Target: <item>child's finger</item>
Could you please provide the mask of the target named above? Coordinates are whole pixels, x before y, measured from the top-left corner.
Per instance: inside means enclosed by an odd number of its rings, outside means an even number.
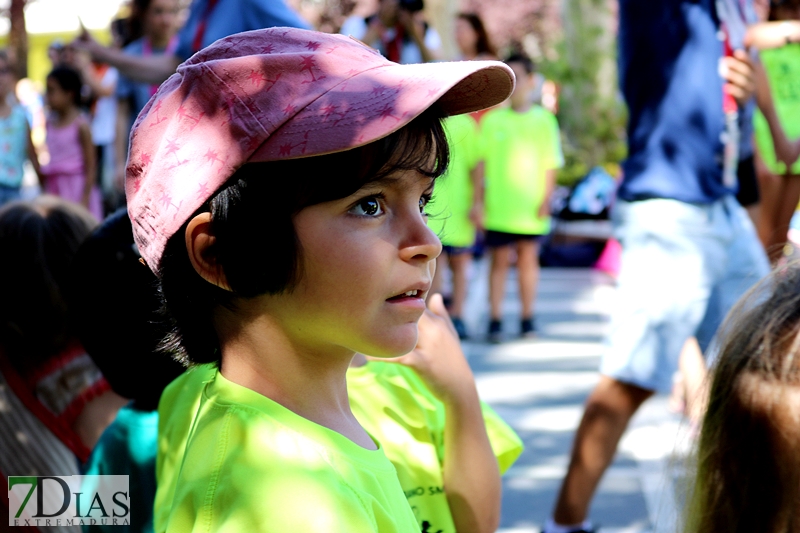
[[[434,293],[428,300],[428,309],[431,313],[445,321],[445,323],[450,330],[457,335],[455,328],[444,304],[443,298],[440,293]]]

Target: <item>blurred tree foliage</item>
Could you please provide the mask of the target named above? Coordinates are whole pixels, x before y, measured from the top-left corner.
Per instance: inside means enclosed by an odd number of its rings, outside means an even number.
[[[21,79],[27,77],[28,39],[25,22],[24,9],[27,3],[34,0],[11,0],[7,7],[0,11],[0,15],[9,18],[10,24],[10,29],[8,39],[8,50],[12,68],[17,79]]]
[[[615,5],[607,0],[563,0],[562,5],[563,36],[556,42],[555,53],[542,59],[540,69],[544,76],[556,82],[560,88],[558,119],[561,127],[563,147],[566,163],[559,175],[559,182],[569,184],[585,176],[593,166],[603,166],[614,176],[619,175],[619,164],[626,155],[625,128],[627,118],[626,109],[618,90],[616,62],[616,27],[617,23]]]

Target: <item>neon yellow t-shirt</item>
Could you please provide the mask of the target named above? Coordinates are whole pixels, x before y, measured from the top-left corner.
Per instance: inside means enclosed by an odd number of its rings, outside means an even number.
[[[193,366],[170,383],[163,392],[159,403],[158,446],[156,461],[156,471],[157,489],[155,498],[153,523],[155,532],[164,532],[166,528],[177,482],[177,475],[180,470],[186,444],[201,401],[202,392],[208,382],[213,381],[217,371],[216,365],[211,364]]]
[[[396,468],[400,483],[423,531],[455,533],[455,528],[443,487],[443,472],[445,408],[413,370],[400,364],[370,361],[364,366],[349,369],[347,374],[348,390],[352,410],[365,429],[381,443],[386,455]],[[514,431],[487,404],[481,404],[488,435],[502,474],[510,467],[523,450],[523,444]]]
[[[469,218],[469,213],[473,203],[473,187],[470,174],[478,161],[478,128],[475,120],[468,115],[457,115],[447,118],[444,122],[450,153],[450,161],[446,174],[436,180],[433,197],[427,209],[429,214],[428,225],[440,238],[444,245],[459,247],[469,247],[474,244],[476,228]]]
[[[538,218],[538,211],[544,199],[546,188],[546,171],[562,167],[564,163],[557,120],[554,115],[540,106],[533,106],[528,111],[520,113],[509,107],[493,109],[485,114],[481,122],[480,148],[485,165],[485,206],[484,225],[487,230],[526,235],[539,235],[548,233],[550,229],[550,217]]]
[[[763,64],[769,81],[777,117],[787,136],[791,140],[800,138],[800,44],[790,44],[779,48],[760,51],[760,57]],[[771,135],[766,120],[761,112],[757,108],[753,120],[755,139],[759,154],[771,172],[778,174],[786,174],[786,164],[777,161]],[[800,159],[792,165],[791,174],[800,174]]]
[[[213,380],[203,387],[174,487],[174,495],[166,526],[167,532],[243,532],[278,533],[323,531],[329,533],[415,533],[419,531],[414,517],[397,480],[396,471],[381,449],[373,451],[362,448],[342,435],[299,416],[268,398],[231,382],[216,371]],[[159,410],[169,407],[162,401]]]

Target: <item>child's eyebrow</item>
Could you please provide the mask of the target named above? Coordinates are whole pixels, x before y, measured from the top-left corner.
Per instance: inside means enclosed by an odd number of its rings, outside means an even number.
[[[404,177],[400,175],[388,175],[369,182],[363,185],[361,189],[379,188],[397,186],[404,180]],[[419,178],[420,181],[430,181],[429,187],[433,185],[434,179],[430,177],[420,173]]]

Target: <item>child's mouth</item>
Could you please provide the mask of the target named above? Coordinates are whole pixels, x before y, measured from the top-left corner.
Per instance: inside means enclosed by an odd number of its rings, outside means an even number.
[[[387,301],[398,301],[406,299],[414,298],[415,299],[421,297],[421,291],[417,290],[409,290],[404,293],[388,298]]]

